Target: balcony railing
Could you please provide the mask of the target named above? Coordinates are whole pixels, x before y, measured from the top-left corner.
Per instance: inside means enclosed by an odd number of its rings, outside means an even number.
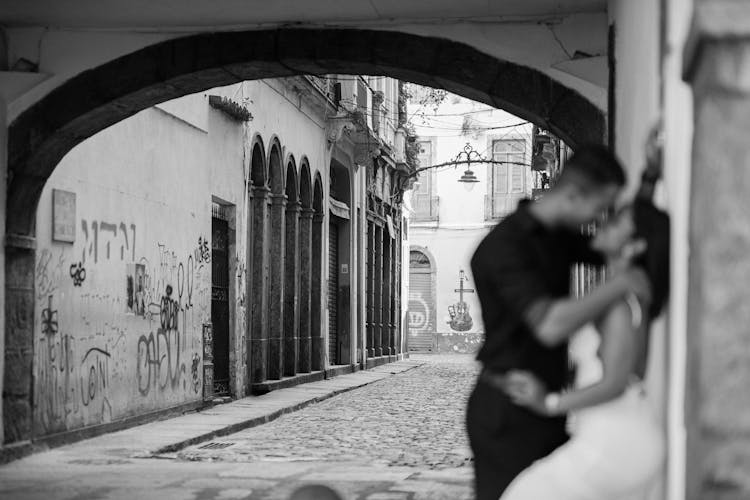
[[[414,212],[412,220],[416,222],[423,222],[438,221],[439,209],[439,197],[426,195],[415,194],[413,198],[413,206]]]

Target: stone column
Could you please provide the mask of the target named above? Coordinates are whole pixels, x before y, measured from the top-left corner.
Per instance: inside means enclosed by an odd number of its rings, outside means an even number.
[[[36,240],[32,237],[19,235],[7,234],[5,238],[5,329],[3,399],[3,422],[5,443],[11,443],[30,440],[32,436],[33,415],[32,410],[33,350],[33,329],[35,313],[34,288],[35,253]]]
[[[693,49],[686,54],[687,76],[694,88],[694,132],[689,239],[689,268],[686,387],[687,471],[686,497],[690,500],[750,498],[750,418],[750,301],[748,297],[748,278],[750,274],[750,140],[750,6],[744,3],[710,1],[697,6]]]
[[[281,379],[283,375],[283,365],[284,303],[284,281],[285,227],[286,194],[271,194],[269,236],[270,236],[269,257],[269,313],[268,328],[269,342],[268,379]]]
[[[312,269],[312,231],[313,209],[302,207],[299,220],[299,246],[300,270],[299,277],[300,281],[299,306],[299,372],[306,373],[310,372],[312,367],[311,348],[311,291]]]
[[[269,188],[263,186],[252,187],[252,231],[248,234],[251,239],[248,246],[252,252],[252,256],[248,273],[251,293],[247,301],[249,308],[249,332],[250,344],[247,354],[249,358],[248,365],[251,371],[250,378],[251,383],[256,383],[264,381],[268,378],[268,278],[269,274],[268,263],[268,218],[269,214],[268,205]]]
[[[300,279],[298,231],[298,224],[300,212],[300,203],[292,202],[286,206],[286,224],[284,276],[285,286],[284,291],[283,340],[283,375],[292,376],[296,375],[299,361],[299,289]]]
[[[383,355],[383,310],[382,305],[383,293],[383,228],[379,225],[375,225],[375,237],[374,290],[374,356],[378,357]]]
[[[322,289],[324,281],[322,270],[323,236],[323,225],[325,218],[323,213],[315,213],[313,217],[312,246],[311,307],[311,356],[312,370],[323,370],[325,357],[322,323]]]

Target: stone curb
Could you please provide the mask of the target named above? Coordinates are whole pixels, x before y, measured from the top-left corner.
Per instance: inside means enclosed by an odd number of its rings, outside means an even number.
[[[245,420],[208,432],[164,446],[148,454],[132,458],[168,458],[159,456],[174,453],[190,446],[219,437],[225,436],[236,432],[268,423],[284,415],[297,411],[313,404],[318,403],[335,396],[385,379],[392,376],[409,371],[422,366],[425,362],[414,362],[413,366],[409,366],[397,372],[392,372],[376,379],[367,380],[360,383],[356,383],[347,387],[332,390],[325,394],[318,396],[272,411],[267,414]],[[370,369],[359,373],[374,373]],[[383,369],[389,365],[382,365],[378,368]],[[281,389],[277,392],[285,390]]]

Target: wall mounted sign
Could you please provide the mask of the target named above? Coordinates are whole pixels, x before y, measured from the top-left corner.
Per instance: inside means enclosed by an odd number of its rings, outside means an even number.
[[[68,191],[53,189],[52,195],[53,223],[52,240],[56,241],[72,243],[75,241],[76,201],[76,193]]]

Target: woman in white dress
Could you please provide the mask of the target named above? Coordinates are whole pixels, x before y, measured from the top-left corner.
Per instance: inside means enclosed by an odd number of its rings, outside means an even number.
[[[583,327],[572,343],[571,355],[576,366],[574,389],[559,394],[546,392],[541,382],[528,372],[509,373],[506,391],[517,404],[544,415],[574,414],[574,429],[570,440],[545,458],[538,460],[516,478],[502,495],[501,500],[591,500],[644,499],[662,467],[665,453],[664,436],[647,402],[642,382],[647,361],[649,322],[660,313],[666,299],[669,276],[669,217],[647,201],[639,200],[617,213],[599,232],[591,244],[607,256],[610,272],[615,273],[631,264],[644,267],[652,285],[652,302],[642,305],[634,296],[613,306],[600,320]],[[630,263],[633,248],[645,243],[646,249]]]

